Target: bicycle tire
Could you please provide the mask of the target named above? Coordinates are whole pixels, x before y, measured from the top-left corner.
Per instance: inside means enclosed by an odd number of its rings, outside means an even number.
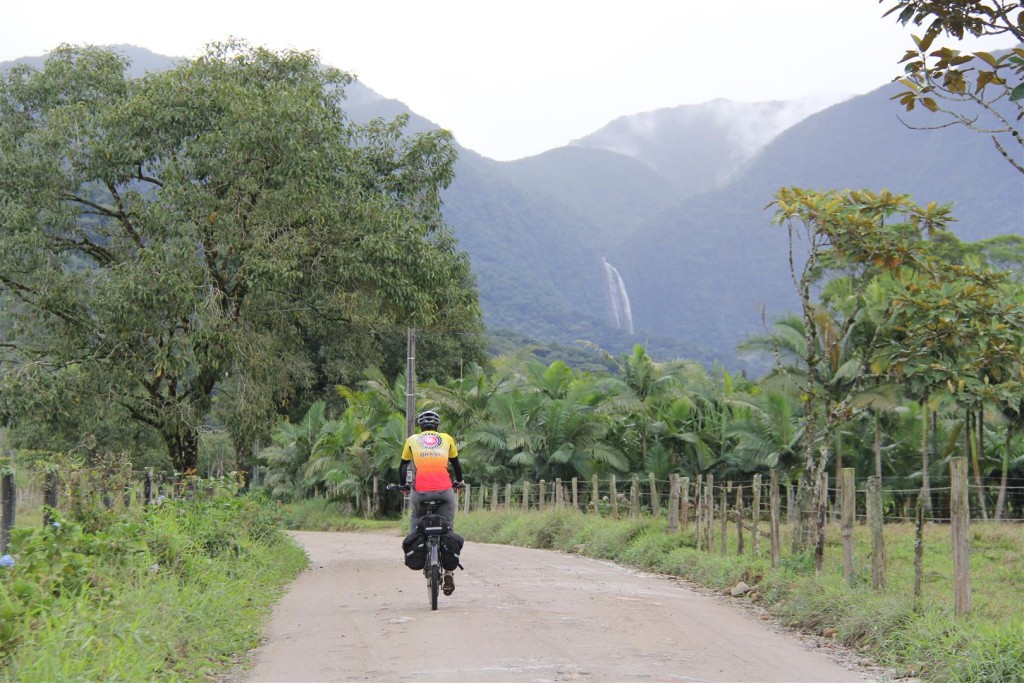
[[[441,569],[439,561],[439,554],[437,537],[432,537],[429,550],[428,569],[428,596],[432,612],[438,610],[438,599],[441,577]]]

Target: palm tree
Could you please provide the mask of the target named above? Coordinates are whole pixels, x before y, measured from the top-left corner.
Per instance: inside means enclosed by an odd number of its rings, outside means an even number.
[[[536,424],[531,419],[536,397],[512,389],[493,395],[488,400],[485,418],[466,429],[465,442],[472,457],[464,466],[478,467],[477,477],[516,479],[530,471],[532,475],[537,456],[543,447],[543,437],[536,428]]]
[[[275,498],[294,499],[305,494],[307,490],[302,477],[302,470],[308,462],[313,448],[326,422],[326,402],[318,401],[311,406],[299,424],[283,421],[272,433],[273,444],[260,452],[258,457],[263,461],[267,468],[265,484]]]
[[[737,409],[726,430],[727,436],[735,442],[728,460],[729,464],[745,472],[775,469],[782,470],[785,478],[790,479],[802,464],[799,458],[802,421],[797,402],[783,391],[768,388],[759,391],[750,397],[745,409]]]
[[[543,471],[546,476],[570,478],[575,475],[583,477],[612,469],[621,472],[628,470],[628,461],[621,452],[609,444],[606,439],[610,429],[609,421],[595,409],[604,396],[597,384],[588,380],[577,380],[565,385],[565,394],[559,398],[544,397],[538,404],[533,414],[533,419],[543,440],[542,451],[546,456]]]
[[[666,425],[658,416],[659,407],[681,397],[684,375],[693,371],[696,364],[681,361],[655,362],[641,345],[635,345],[632,354],[615,359],[602,351],[618,370],[618,376],[606,376],[600,380],[605,399],[600,410],[606,414],[616,416],[619,423],[616,427],[621,442],[625,444],[635,444],[639,451],[635,465],[642,465],[648,461],[648,450],[667,433]]]

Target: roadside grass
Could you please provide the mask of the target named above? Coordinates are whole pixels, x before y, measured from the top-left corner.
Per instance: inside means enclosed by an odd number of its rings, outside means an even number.
[[[311,531],[360,531],[394,529],[397,523],[393,520],[379,519],[370,519],[340,514],[338,504],[322,498],[314,498],[279,505],[282,523],[286,529]]]
[[[971,522],[971,575],[973,610],[967,617],[954,616],[952,551],[949,526],[930,524],[924,530],[922,594],[919,601],[913,597],[914,527],[909,524],[890,524],[885,527],[887,586],[878,592],[871,588],[870,534],[864,526],[855,527],[854,573],[849,583],[843,578],[841,541],[838,526],[828,526],[823,572],[816,574],[812,555],[791,556],[787,533],[783,532],[782,555],[778,568],[771,568],[768,539],[761,538],[759,558],[752,553],[752,535],[745,534],[745,554],[736,555],[736,529],[730,529],[724,555],[717,539],[711,551],[697,550],[692,531],[669,535],[665,518],[614,519],[556,509],[541,512],[479,511],[458,515],[456,527],[468,540],[557,550],[612,560],[643,570],[682,577],[714,590],[725,591],[741,580],[754,589],[741,599],[759,602],[784,624],[815,634],[833,633],[836,640],[855,649],[898,674],[938,682],[973,682],[1024,680],[1024,529],[1021,525]]]
[[[12,534],[13,567],[0,567],[0,680],[37,681],[80,680],[132,680],[165,681],[220,680],[258,643],[270,610],[286,585],[308,562],[283,529],[404,532],[403,520],[369,520],[341,515],[336,505],[320,499],[282,506],[258,495],[240,496],[227,489],[210,498],[170,499],[147,508],[80,511],[74,520],[57,517],[58,526],[17,527]],[[730,527],[724,555],[717,539],[711,551],[697,550],[692,530],[669,535],[664,517],[611,518],[554,508],[543,512],[506,510],[459,513],[456,527],[468,540],[550,549],[619,562],[646,571],[682,577],[716,591],[724,591],[742,580],[754,589],[738,599],[760,603],[783,623],[810,633],[826,633],[900,675],[941,682],[1024,681],[1024,526],[972,523],[971,533],[972,614],[960,619],[953,614],[952,556],[948,525],[925,526],[923,592],[919,602],[913,596],[914,531],[912,525],[886,525],[887,587],[877,592],[870,587],[869,530],[856,527],[855,571],[850,583],[843,578],[839,528],[829,526],[823,572],[816,574],[812,555],[790,555],[788,532],[783,531],[781,560],[777,568],[770,567],[768,538],[761,538],[759,557],[753,553],[752,535],[745,535],[746,553],[736,555],[736,530]]]
[[[235,664],[246,651],[258,645],[269,611],[284,587],[307,563],[305,553],[283,532],[277,506],[256,496],[237,497],[232,490],[211,498],[173,499],[144,509],[94,510],[72,520],[57,516],[57,525],[14,528],[10,550],[15,566],[0,569],[0,679],[28,682],[87,680],[193,681],[211,677]]]

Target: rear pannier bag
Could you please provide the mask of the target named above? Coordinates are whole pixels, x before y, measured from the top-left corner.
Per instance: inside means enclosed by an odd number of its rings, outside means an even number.
[[[427,552],[426,541],[426,536],[417,529],[406,536],[402,543],[405,565],[409,568],[415,570],[422,570],[426,563],[426,556]]]
[[[438,514],[425,514],[418,520],[417,527],[417,531],[425,535],[440,535],[446,533],[452,529],[446,518]]]
[[[460,554],[464,544],[464,538],[460,535],[453,531],[449,531],[441,536],[439,558],[443,569],[447,571],[452,571],[460,567]]]

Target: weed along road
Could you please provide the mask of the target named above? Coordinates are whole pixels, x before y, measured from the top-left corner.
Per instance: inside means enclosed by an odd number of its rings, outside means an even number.
[[[310,568],[299,576],[276,607],[262,646],[253,653],[253,668],[243,675],[246,681],[416,681],[420,682],[555,681],[871,681],[871,675],[843,667],[830,651],[775,628],[748,610],[697,592],[672,579],[640,574],[614,564],[562,553],[467,542],[462,555],[466,571],[457,572],[456,592],[450,597],[441,596],[438,612],[430,611],[423,575],[403,567],[399,536],[379,533],[295,532],[310,558]]]

